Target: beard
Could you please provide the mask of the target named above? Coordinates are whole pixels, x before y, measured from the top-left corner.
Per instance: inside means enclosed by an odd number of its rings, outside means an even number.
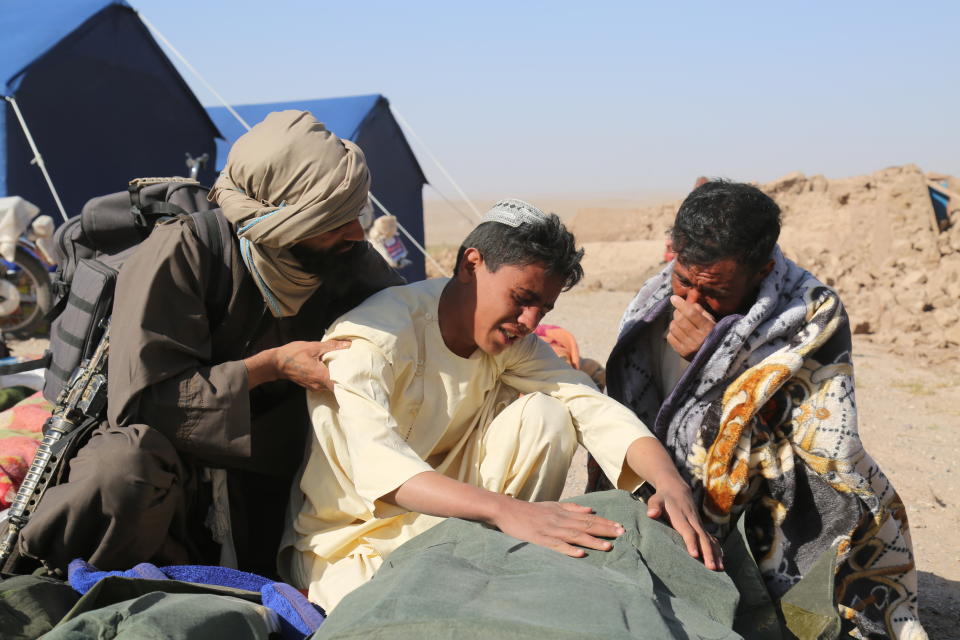
[[[358,264],[367,251],[367,241],[346,241],[323,251],[315,251],[298,246],[291,247],[290,251],[300,264],[304,271],[316,275],[325,281],[332,282],[349,277],[356,274]]]

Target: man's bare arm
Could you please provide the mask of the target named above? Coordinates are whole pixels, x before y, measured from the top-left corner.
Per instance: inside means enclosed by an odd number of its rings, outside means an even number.
[[[434,471],[428,471],[415,475],[384,499],[411,511],[444,517],[455,517],[487,523],[516,538],[549,548],[573,557],[583,557],[585,553],[582,547],[606,551],[613,547],[610,542],[601,538],[617,537],[625,531],[620,524],[594,514],[591,508],[570,503],[548,502],[527,502],[454,480]]]
[[[669,455],[656,437],[644,437],[633,441],[626,454],[626,464],[639,476],[652,484],[656,489],[656,493],[648,502],[647,517],[656,518],[666,515],[671,525],[683,538],[690,556],[700,557],[701,551],[705,566],[713,571],[723,569],[722,557],[717,541],[703,529],[690,489],[679,474]]]

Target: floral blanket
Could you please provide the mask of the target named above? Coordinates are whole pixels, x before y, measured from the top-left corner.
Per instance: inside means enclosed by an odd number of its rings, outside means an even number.
[[[742,515],[748,540],[772,597],[786,603],[788,593],[823,557],[835,565],[834,595],[842,631],[854,637],[926,638],[917,613],[917,579],[905,507],[887,478],[863,447],[858,432],[848,317],[837,294],[775,249],[775,268],[761,285],[757,300],[745,315],[726,316],[717,325],[667,398],[661,398],[651,369],[649,325],[662,314],[670,313],[672,264],[646,283],[624,314],[618,340],[607,367],[608,393],[632,409],[666,445],[701,504],[702,517],[723,536]]]
[[[8,508],[16,495],[17,490],[28,470],[31,462],[42,438],[42,425],[51,414],[51,405],[42,396],[40,392],[36,393],[0,413],[0,510]]]

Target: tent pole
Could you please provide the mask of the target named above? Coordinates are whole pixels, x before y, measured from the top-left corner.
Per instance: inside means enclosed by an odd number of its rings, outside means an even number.
[[[397,227],[433,265],[437,269],[439,273],[445,273],[445,270],[408,231],[403,226],[397,218]],[[387,215],[392,215],[389,211],[371,192],[369,196],[372,201]]]
[[[199,72],[170,42],[156,27],[143,16],[141,12],[135,10],[142,23],[169,48],[172,52],[221,103],[238,121],[248,132],[252,128],[235,110],[213,87]]]
[[[38,149],[16,101],[13,96],[3,96],[11,105],[31,149],[34,155],[32,162],[38,166],[44,176],[49,189],[64,221],[67,221],[68,217],[66,213],[57,191],[51,179],[42,156]]]
[[[424,150],[437,166],[443,174],[467,203],[473,211],[478,221],[483,217],[478,209],[466,195],[449,173],[414,130],[406,119],[391,105],[391,110],[396,118],[420,144]]]

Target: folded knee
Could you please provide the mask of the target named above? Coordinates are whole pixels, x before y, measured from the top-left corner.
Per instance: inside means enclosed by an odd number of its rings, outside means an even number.
[[[101,496],[101,501],[105,508],[133,503],[150,502],[156,499],[158,493],[165,493],[177,482],[180,475],[178,457],[171,443],[159,433],[142,424],[102,431],[82,450],[71,466],[70,482],[83,482],[95,485]]]
[[[521,431],[536,430],[538,439],[558,444],[564,449],[573,450],[577,444],[576,432],[569,412],[565,406],[559,401],[542,393],[536,392],[523,397],[526,403],[522,413],[522,426]]]

